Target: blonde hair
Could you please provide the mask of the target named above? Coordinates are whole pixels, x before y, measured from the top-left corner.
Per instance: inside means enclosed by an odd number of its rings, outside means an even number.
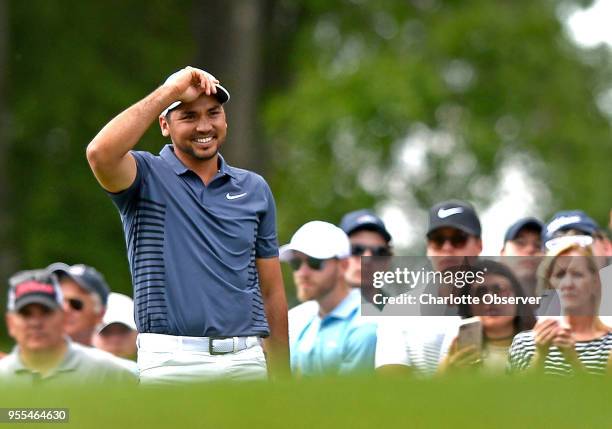
[[[599,269],[591,246],[584,246],[574,243],[563,247],[553,252],[549,253],[545,259],[538,268],[538,281],[536,289],[536,293],[540,295],[546,291],[554,288],[551,284],[550,279],[553,270],[559,257],[566,256],[571,252],[576,252],[586,259],[588,268],[594,276],[597,283],[599,283],[599,279],[597,275]],[[598,311],[601,299],[601,284],[599,288],[594,294],[594,310]]]

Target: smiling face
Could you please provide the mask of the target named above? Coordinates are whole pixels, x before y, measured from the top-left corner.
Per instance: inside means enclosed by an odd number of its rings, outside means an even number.
[[[183,103],[169,113],[167,117],[160,117],[160,127],[164,136],[170,137],[175,148],[175,154],[186,166],[190,167],[200,162],[216,158],[218,151],[225,141],[227,132],[227,126],[225,114],[223,107],[215,97],[203,95],[191,103]]]
[[[52,309],[40,304],[28,304],[17,312],[9,312],[6,316],[6,320],[9,333],[23,351],[28,352],[40,352],[49,351],[60,346],[63,342],[63,331],[64,313],[59,309]]]

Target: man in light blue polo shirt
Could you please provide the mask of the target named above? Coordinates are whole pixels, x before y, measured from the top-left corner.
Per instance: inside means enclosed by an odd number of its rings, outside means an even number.
[[[158,383],[223,378],[249,379],[265,377],[267,365],[272,375],[288,374],[287,308],[278,257],[275,208],[273,196],[265,180],[257,174],[229,166],[218,152],[226,138],[227,126],[223,104],[229,100],[229,92],[211,75],[199,69],[187,67],[172,75],[157,89],[110,121],[89,144],[86,156],[97,179],[119,209],[124,229],[134,289],[135,319],[139,333],[138,359],[141,381]],[[157,118],[164,136],[170,138],[172,143],[163,148],[159,156],[146,152],[132,150],[147,129]],[[267,361],[260,343],[266,337]]]
[[[328,374],[373,373],[376,344],[376,325],[360,318],[360,306],[361,302],[359,289],[351,289],[345,279],[350,253],[350,242],[345,233],[339,228],[327,222],[313,221],[302,226],[293,236],[290,243],[281,248],[281,259],[291,265],[299,299],[303,301],[312,300],[317,301],[318,311],[307,318],[293,320],[300,326],[291,326],[292,336],[290,345],[292,371],[299,376],[306,376]]]

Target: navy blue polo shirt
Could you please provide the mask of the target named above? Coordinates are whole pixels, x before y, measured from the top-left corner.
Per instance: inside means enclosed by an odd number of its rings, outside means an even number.
[[[148,152],[132,151],[137,163],[137,175],[133,184],[121,193],[109,194],[121,213],[134,289],[135,319],[139,332],[189,336],[268,336],[269,332],[255,262],[256,258],[278,257],[275,206],[271,190],[263,178],[255,173],[227,165],[220,155],[220,170],[207,186],[177,158],[172,145],[166,145],[157,157]]]

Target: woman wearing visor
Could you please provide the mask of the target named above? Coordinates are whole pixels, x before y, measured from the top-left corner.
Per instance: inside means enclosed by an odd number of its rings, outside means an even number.
[[[591,246],[593,238],[586,236],[567,236],[556,239],[554,243],[547,243],[550,258],[541,265],[539,290],[557,292],[562,317],[542,315],[533,330],[518,334],[514,339],[510,350],[509,363],[510,370],[514,372],[530,372],[564,376],[582,374],[602,374],[606,372],[612,345],[612,332],[598,317],[601,298],[601,285],[598,273],[598,265]]]

